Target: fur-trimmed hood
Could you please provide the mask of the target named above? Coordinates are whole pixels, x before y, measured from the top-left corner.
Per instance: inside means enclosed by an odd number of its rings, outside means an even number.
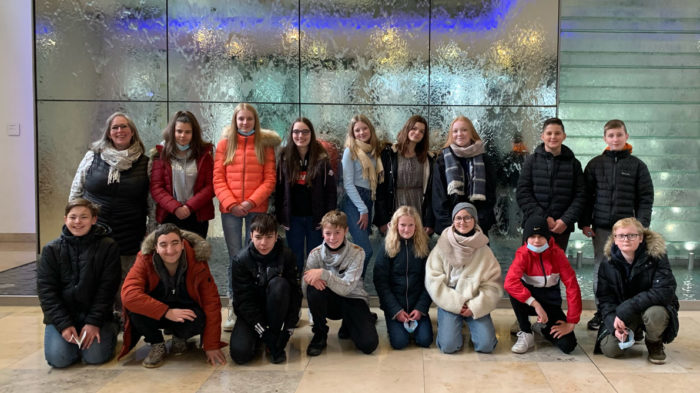
[[[666,245],[665,240],[660,234],[649,229],[644,229],[643,233],[646,246],[647,255],[648,255],[654,258],[658,258],[666,254]],[[607,241],[604,249],[605,251],[605,255],[609,260],[612,252],[611,250],[614,243],[614,238],[612,232]]]
[[[260,137],[262,143],[264,147],[269,147],[276,148],[281,144],[282,140],[280,136],[273,130],[265,129],[261,129],[259,134],[256,134],[256,137]],[[222,138],[226,139],[231,129],[231,125],[228,125],[222,129]]]
[[[205,239],[194,233],[186,230],[181,230],[183,238],[189,243],[193,250],[195,255],[195,259],[199,261],[208,261],[211,255],[211,246]],[[153,231],[144,239],[141,245],[141,255],[152,255],[155,251],[156,246],[155,231]]]

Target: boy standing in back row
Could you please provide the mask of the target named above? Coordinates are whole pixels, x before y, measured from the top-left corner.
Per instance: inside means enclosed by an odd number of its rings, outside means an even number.
[[[593,239],[595,264],[594,268],[593,288],[596,293],[598,284],[598,271],[606,242],[610,236],[613,224],[622,218],[635,217],[645,228],[649,228],[654,197],[654,190],[648,167],[640,159],[632,155],[632,146],[627,143],[629,136],[623,121],[615,119],[607,122],[604,127],[604,140],[607,146],[603,153],[590,161],[584,171],[587,201],[583,214],[578,223],[585,236]],[[587,325],[588,329],[597,330],[601,323],[600,313],[598,311]]]

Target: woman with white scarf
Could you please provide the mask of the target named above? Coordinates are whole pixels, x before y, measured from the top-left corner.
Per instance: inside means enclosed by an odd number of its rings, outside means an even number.
[[[106,120],[102,138],[93,144],[80,163],[71,186],[69,201],[82,197],[98,205],[100,209],[98,222],[112,230],[109,235],[118,243],[121,260],[122,281],[135,259],[146,231],[146,221],[148,213],[148,202],[149,188],[148,165],[149,161],[135,124],[127,115],[121,112],[115,112]]]
[[[438,308],[438,323],[436,344],[441,351],[448,354],[459,351],[463,345],[462,326],[465,321],[469,328],[475,351],[485,353],[492,352],[497,343],[494,325],[489,313],[495,309],[502,293],[500,265],[487,244],[489,240],[478,225],[477,209],[471,203],[461,202],[456,205],[452,212],[453,225],[443,231],[435,247],[431,252],[426,263],[425,284],[428,292]]]
[[[341,203],[341,210],[347,214],[349,230],[354,243],[362,247],[365,253],[362,276],[364,278],[368,264],[372,256],[373,252],[369,237],[372,221],[371,217],[373,205],[376,195],[377,185],[383,182],[384,171],[380,157],[381,151],[381,144],[376,135],[375,128],[366,116],[360,114],[352,117],[345,143],[345,148],[342,159],[343,181],[345,195]]]

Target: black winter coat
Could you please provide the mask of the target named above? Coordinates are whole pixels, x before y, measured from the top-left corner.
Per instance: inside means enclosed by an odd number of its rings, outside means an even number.
[[[425,275],[425,266],[427,257],[420,258],[415,256],[413,240],[406,240],[402,239],[399,253],[393,259],[384,253],[375,262],[373,280],[380,302],[380,307],[390,319],[402,310],[408,313],[416,309],[427,316],[432,301],[425,287],[424,279]]]
[[[487,154],[482,155],[486,172],[486,200],[480,201],[470,201],[467,195],[447,195],[447,183],[446,178],[444,157],[441,153],[437,158],[434,167],[432,185],[432,203],[435,220],[435,232],[439,235],[443,230],[452,225],[452,210],[457,203],[462,202],[468,202],[473,204],[477,208],[479,224],[485,235],[491,227],[496,221],[493,209],[496,202],[496,172]],[[465,159],[454,155],[459,161]],[[468,189],[467,182],[465,182],[465,189]]]
[[[307,173],[313,176],[311,180],[311,200],[307,202],[311,205],[312,216],[314,228],[320,225],[320,221],[325,214],[330,211],[336,209],[337,203],[337,198],[336,177],[329,160],[325,155],[316,162],[316,168],[308,168]],[[284,157],[280,157],[277,167],[275,199],[275,212],[278,223],[283,226],[290,227],[292,192],[293,185],[290,181],[287,171],[287,165]]]
[[[113,319],[112,308],[121,278],[121,267],[118,247],[115,241],[109,237],[109,230],[100,224],[95,224],[87,235],[75,238],[64,225],[61,236],[44,246],[37,264],[37,291],[44,317],[42,321],[46,324],[53,324],[59,332],[71,326],[79,330],[81,325],[90,324],[99,327]]]
[[[259,254],[251,242],[234,257],[232,263],[232,273],[233,305],[236,315],[253,326],[259,323],[262,327],[268,327],[266,312],[266,290],[269,282],[274,276],[284,277],[291,287],[288,311],[285,321],[285,329],[290,329],[295,327],[298,321],[302,297],[301,287],[297,277],[297,267],[294,255],[290,249],[284,246],[283,242],[278,238],[272,251],[266,257]]]
[[[615,222],[622,218],[631,217],[637,218],[644,227],[649,227],[654,197],[654,190],[649,171],[644,163],[636,157],[631,155],[631,147],[630,150],[613,151],[607,150],[601,155],[594,158],[587,165],[584,172],[586,187],[587,202],[579,222],[579,227],[592,226],[596,228],[611,229]]]
[[[551,217],[555,220],[562,219],[567,226],[567,232],[575,230],[574,224],[579,219],[585,204],[585,182],[581,165],[579,161],[568,147],[562,145],[560,155],[555,156],[545,150],[544,145],[540,144],[535,150],[533,154],[527,157],[523,165],[518,182],[516,197],[517,201],[523,212],[525,220],[531,216]]]
[[[147,170],[149,159],[144,153],[133,163],[131,168],[120,172],[120,181],[115,183],[107,184],[108,175],[110,167],[106,162],[102,160],[99,153],[95,153],[92,163],[85,176],[84,193],[84,198],[99,205],[100,209],[97,221],[112,229],[112,236],[119,246],[120,255],[136,255],[145,236],[146,230],[146,218],[148,214],[149,179]]]
[[[607,335],[614,333],[614,320],[616,316],[627,324],[636,316],[640,316],[647,309],[652,306],[657,305],[665,307],[669,313],[670,317],[669,324],[662,336],[663,342],[670,343],[677,335],[679,328],[678,316],[679,304],[676,294],[676,281],[673,275],[666,253],[665,241],[659,234],[647,229],[644,233],[645,240],[640,244],[628,278],[624,264],[628,264],[610,237],[605,248],[606,259],[600,264],[596,297],[599,301],[598,308],[604,323],[599,330],[595,351],[599,351],[600,340]]]
[[[373,223],[379,227],[388,224],[393,214],[398,207],[396,201],[396,193],[398,170],[398,153],[391,144],[387,144],[381,153],[382,164],[384,168],[384,181],[377,186]],[[427,158],[427,181],[424,181],[424,194],[420,213],[423,226],[433,228],[435,219],[432,207],[432,183],[433,157],[429,154]]]

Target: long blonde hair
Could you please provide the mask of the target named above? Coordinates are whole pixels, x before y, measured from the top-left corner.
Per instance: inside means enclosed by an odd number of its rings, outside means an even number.
[[[394,213],[389,224],[385,241],[385,253],[392,258],[396,256],[400,249],[400,242],[401,238],[398,232],[398,219],[403,216],[408,216],[414,219],[415,225],[415,231],[413,236],[414,246],[414,255],[417,257],[427,257],[429,253],[429,246],[428,248],[429,239],[424,230],[420,216],[415,208],[403,205],[399,207]]]
[[[224,165],[228,165],[232,163],[237,149],[237,134],[238,132],[236,119],[239,112],[244,110],[249,111],[253,114],[255,122],[254,127],[254,146],[257,160],[260,165],[264,164],[264,149],[265,147],[262,141],[261,130],[259,118],[257,111],[252,105],[245,103],[239,103],[234,110],[232,121],[224,136],[227,140],[227,145],[225,154]]]
[[[358,122],[362,122],[366,124],[370,131],[370,139],[368,144],[374,149],[372,153],[376,160],[380,158],[382,146],[381,142],[377,136],[375,128],[369,119],[363,114],[354,115],[351,120],[348,132],[345,141],[345,147],[350,149],[352,159],[356,159],[357,157],[355,142],[354,131],[353,133],[354,125]]]
[[[453,131],[453,127],[456,122],[461,121],[466,122],[468,127],[471,141],[473,143],[481,140],[480,136],[478,135],[472,122],[470,119],[462,115],[459,115],[452,121],[448,130],[448,134],[447,139],[443,148],[450,146],[454,142]]]

